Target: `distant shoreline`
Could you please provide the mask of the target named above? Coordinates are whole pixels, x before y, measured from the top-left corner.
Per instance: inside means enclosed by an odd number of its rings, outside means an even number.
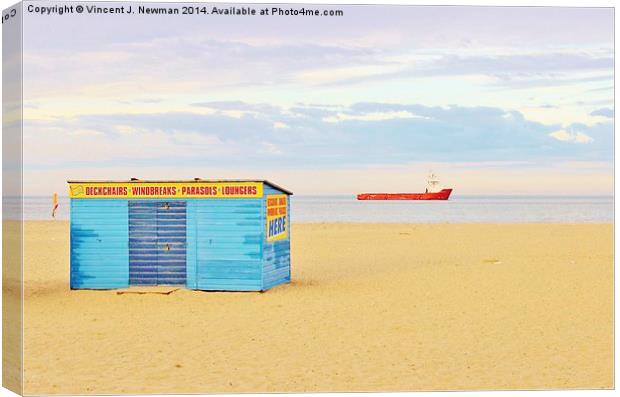
[[[451,224],[476,223],[502,224],[545,223],[557,224],[574,223],[614,223],[614,196],[456,196],[446,201],[409,201],[405,200],[383,201],[360,201],[350,195],[318,196],[294,195],[291,199],[291,222],[295,224],[312,223],[438,224],[446,223]],[[23,218],[30,220],[51,220],[52,196],[25,196],[20,209],[19,201],[4,198],[4,215],[14,219],[18,216],[10,216],[23,209]],[[59,197],[59,206],[56,212],[56,219],[69,219],[70,201],[67,197]]]

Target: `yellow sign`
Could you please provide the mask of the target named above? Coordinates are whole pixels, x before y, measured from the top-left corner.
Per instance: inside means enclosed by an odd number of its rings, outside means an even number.
[[[288,236],[288,226],[287,201],[288,197],[285,193],[281,195],[266,195],[266,215],[267,221],[266,223],[267,241],[273,241],[286,239]]]
[[[128,199],[151,198],[261,198],[263,194],[263,182],[201,182],[196,182],[82,182],[69,182],[69,192],[70,198],[80,199],[97,198],[124,198]]]

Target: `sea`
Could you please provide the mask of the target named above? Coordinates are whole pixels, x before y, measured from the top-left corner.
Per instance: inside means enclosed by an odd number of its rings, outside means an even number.
[[[315,196],[293,195],[291,199],[291,223],[492,223],[614,223],[614,196],[453,196],[447,201],[358,201],[353,195],[333,195]],[[51,220],[51,197],[27,196],[24,200],[24,220]],[[69,198],[59,196],[59,207],[56,213],[56,219],[65,220],[69,219]],[[11,208],[15,201],[5,199],[4,205]]]

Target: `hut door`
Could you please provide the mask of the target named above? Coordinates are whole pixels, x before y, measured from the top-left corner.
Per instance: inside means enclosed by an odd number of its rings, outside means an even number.
[[[157,285],[185,285],[186,281],[186,202],[182,201],[171,201],[169,202],[160,202],[157,208],[157,232],[158,252],[157,261],[158,265],[157,270]]]
[[[181,201],[137,201],[129,200],[129,285],[184,285],[186,281],[186,203]]]

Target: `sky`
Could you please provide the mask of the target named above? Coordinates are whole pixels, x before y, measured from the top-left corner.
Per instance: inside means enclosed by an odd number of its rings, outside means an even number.
[[[129,179],[254,178],[271,180],[299,194],[350,194],[372,191],[422,191],[428,171],[434,171],[457,194],[523,194],[596,195],[613,193],[614,71],[613,9],[607,8],[378,6],[316,6],[321,9],[343,9],[342,17],[186,15],[41,15],[25,12],[24,27],[24,194],[46,194],[66,191],[66,179]]]

